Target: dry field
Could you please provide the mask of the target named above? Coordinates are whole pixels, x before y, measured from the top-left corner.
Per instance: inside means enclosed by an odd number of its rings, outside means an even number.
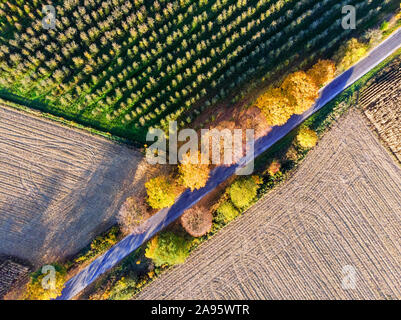
[[[264,197],[242,217],[238,219],[193,253],[186,263],[172,269],[153,282],[138,295],[138,299],[338,299],[380,299],[401,298],[401,169],[393,160],[370,130],[362,115],[353,110],[328,132],[288,181]],[[355,289],[343,290],[342,285],[343,277],[350,274],[346,266],[352,266],[356,272]]]
[[[362,92],[359,103],[363,109],[365,114],[370,121],[385,144],[394,154],[397,159],[401,162],[401,57],[398,57],[376,77],[372,80],[370,85]]]
[[[35,266],[59,260],[75,253],[90,242],[92,238],[113,224],[115,214],[125,197],[133,192],[142,192],[144,165],[140,163],[142,156],[139,152],[129,148],[83,132],[67,128],[46,120],[34,117],[6,107],[0,107],[0,254],[15,256],[30,262]]]

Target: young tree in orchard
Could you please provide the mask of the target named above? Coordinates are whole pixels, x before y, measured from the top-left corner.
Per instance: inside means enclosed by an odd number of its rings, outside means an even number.
[[[296,138],[299,145],[304,148],[307,149],[311,148],[315,146],[318,140],[318,138],[316,132],[306,127],[302,127],[299,131]]]
[[[187,209],[184,213],[180,218],[181,225],[191,236],[196,237],[200,237],[204,235],[210,231],[212,227],[212,218],[213,220],[212,214],[207,208],[201,207],[192,207],[194,208]]]
[[[148,196],[147,201],[150,206],[155,209],[159,209],[171,206],[174,202],[179,193],[179,189],[171,177],[162,175],[154,178],[145,183],[145,187],[147,191]]]
[[[146,251],[145,252],[145,256],[153,261],[156,266],[161,266],[165,264],[174,265],[184,263],[189,254],[190,245],[190,241],[184,237],[176,234],[172,232],[163,232],[148,242]]]
[[[285,96],[280,88],[275,88],[269,90],[263,94],[256,100],[255,105],[260,108],[266,119],[268,125],[272,126],[281,125],[285,124],[294,112],[294,108],[291,104],[289,99],[286,95]]]
[[[205,186],[208,180],[210,172],[210,167],[206,164],[201,164],[201,155],[199,151],[198,152],[193,160],[198,160],[193,162],[198,162],[196,163],[191,163],[191,159],[189,154],[185,155],[183,160],[178,167],[179,177],[179,183],[185,187],[190,188],[192,192],[193,190],[201,188]]]
[[[307,75],[313,80],[317,87],[321,87],[325,85],[335,77],[336,68],[334,63],[330,60],[319,60],[311,69],[307,71]]]
[[[318,87],[310,77],[303,71],[299,71],[291,74],[285,79],[282,85],[283,93],[289,98],[291,106],[293,107],[295,114],[301,114],[310,108],[318,97]]]

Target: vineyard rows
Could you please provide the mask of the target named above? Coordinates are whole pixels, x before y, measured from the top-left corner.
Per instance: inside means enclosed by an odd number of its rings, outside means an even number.
[[[147,127],[154,126],[165,128],[170,120],[179,120],[181,127],[191,123],[202,111],[226,97],[236,88],[261,73],[271,76],[273,72],[286,67],[299,57],[307,57],[306,63],[339,45],[349,32],[341,27],[341,8],[346,4],[356,5],[360,23],[365,23],[380,13],[391,0],[322,0],[236,0],[178,0],[174,1],[78,0],[56,1],[56,29],[44,30],[42,23],[42,1],[2,0],[0,4],[0,88],[28,99],[43,100],[49,108],[77,121],[86,121],[98,128],[143,142]]]

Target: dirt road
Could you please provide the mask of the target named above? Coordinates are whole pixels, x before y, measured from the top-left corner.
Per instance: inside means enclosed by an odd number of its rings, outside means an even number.
[[[92,135],[65,127],[49,121],[31,116],[18,111],[0,106],[0,254],[16,256],[29,261],[35,266],[61,259],[76,252],[87,244],[98,234],[112,225],[115,214],[125,197],[143,186],[144,181],[139,178],[142,168],[137,166],[143,157],[139,152]]]
[[[245,214],[195,251],[186,263],[167,272],[140,293],[137,299],[352,299],[401,299],[401,241],[398,233],[401,228],[401,170],[368,127],[362,115],[353,110],[327,134],[287,182],[267,195]],[[354,275],[355,282],[344,282],[348,289],[343,289],[343,281]]]

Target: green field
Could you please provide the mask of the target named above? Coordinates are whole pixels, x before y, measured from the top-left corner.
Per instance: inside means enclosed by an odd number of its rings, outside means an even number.
[[[178,119],[180,126],[189,125],[199,114],[232,94],[255,77],[271,76],[273,72],[293,64],[306,65],[336,49],[352,31],[341,28],[342,5],[356,5],[359,24],[368,24],[396,1],[384,0],[258,0],[217,0],[136,1],[120,0],[80,0],[52,1],[56,8],[56,30],[43,29],[42,1],[0,0],[0,97],[38,109],[131,140],[143,142],[148,128],[152,126],[165,128],[169,121]]]

